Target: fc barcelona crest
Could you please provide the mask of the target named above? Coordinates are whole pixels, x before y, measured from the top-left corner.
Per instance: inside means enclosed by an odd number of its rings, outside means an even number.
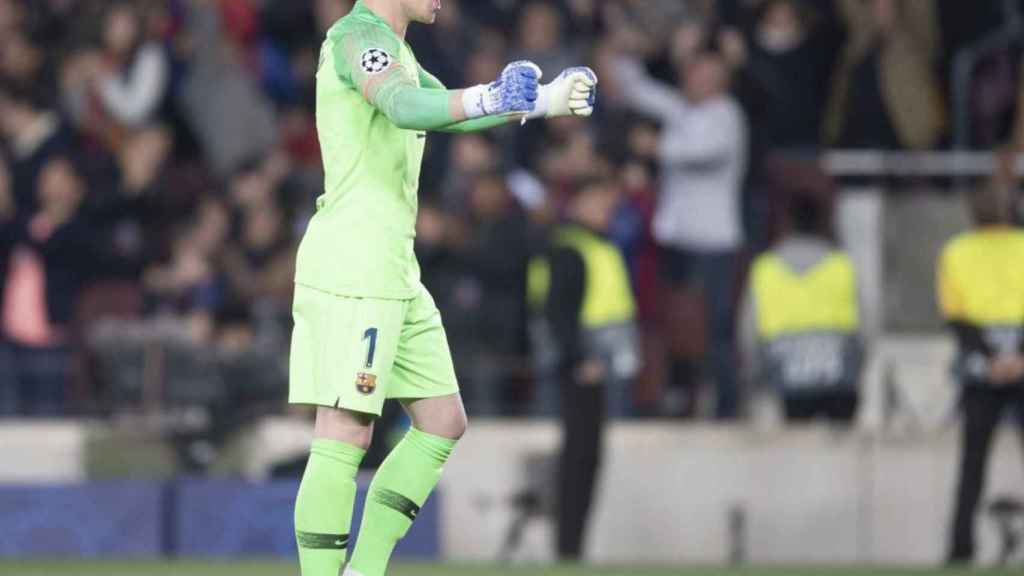
[[[358,392],[365,395],[371,395],[375,391],[377,376],[363,372],[357,374],[355,385]]]

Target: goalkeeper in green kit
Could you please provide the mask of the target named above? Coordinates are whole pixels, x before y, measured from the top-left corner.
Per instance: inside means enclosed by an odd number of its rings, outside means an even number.
[[[417,208],[417,192],[426,131],[467,132],[543,117],[592,114],[597,80],[590,68],[570,68],[548,85],[540,85],[541,70],[531,62],[511,62],[493,83],[450,91],[419,65],[403,36],[410,22],[432,23],[441,7],[441,0],[359,0],[350,13],[332,26],[322,47],[317,78],[317,124],[325,171],[325,189],[298,251],[293,313],[295,322],[291,348],[289,401],[317,406],[314,438],[295,506],[295,526],[302,576],[337,576],[346,559],[358,468],[386,398],[399,399],[412,420],[412,427],[380,466],[371,484],[357,542],[344,575],[349,576],[383,576],[396,543],[405,535],[439,478],[444,465],[467,423],[444,330],[434,301],[422,285],[413,249]]]

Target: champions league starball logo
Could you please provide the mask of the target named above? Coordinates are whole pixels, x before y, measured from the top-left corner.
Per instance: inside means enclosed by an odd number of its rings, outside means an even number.
[[[364,72],[371,75],[381,73],[389,67],[391,62],[391,56],[386,52],[377,48],[371,48],[362,53],[361,60],[361,67]]]

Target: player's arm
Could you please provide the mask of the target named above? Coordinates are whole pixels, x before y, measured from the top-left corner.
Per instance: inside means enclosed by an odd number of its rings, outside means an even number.
[[[468,120],[457,121],[451,124],[438,129],[437,131],[455,133],[465,133],[485,130],[497,127],[519,119],[516,115],[508,115],[502,116],[498,115],[496,116],[486,116],[479,118]],[[425,88],[441,90],[446,90],[447,88],[440,80],[420,66],[419,73],[420,85]]]
[[[551,83],[539,86],[534,111],[527,115],[527,119],[549,118],[569,115],[587,117],[593,113],[596,98],[597,76],[589,67],[573,67],[563,71]],[[463,133],[484,130],[503,125],[519,118],[512,116],[488,116],[482,118],[458,122],[440,129],[445,132]],[[419,77],[422,86],[441,89],[445,88],[442,82],[420,66]]]
[[[510,115],[508,116],[487,116],[479,118],[457,122],[441,128],[437,131],[452,133],[467,133],[487,130],[507,124],[513,121],[520,121],[521,117]]]
[[[333,38],[333,57],[336,71],[340,78],[354,87],[375,107],[398,127],[415,130],[437,130],[465,120],[495,115],[523,115],[533,110],[540,70],[532,63],[518,62],[507,65],[498,81],[461,90],[449,90],[433,87],[421,87],[407,72],[399,59],[400,47],[395,39],[384,32],[369,28],[339,32]]]
[[[539,86],[534,110],[526,115],[526,119],[536,119],[569,116],[588,117],[592,115],[596,99],[597,75],[588,67],[574,67],[565,70],[549,84]],[[487,117],[461,122],[443,129],[443,131],[458,132],[469,132],[492,128],[507,122],[510,118],[496,117]]]

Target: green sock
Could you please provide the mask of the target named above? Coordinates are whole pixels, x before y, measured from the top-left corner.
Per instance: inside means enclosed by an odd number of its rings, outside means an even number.
[[[349,566],[363,576],[384,576],[392,551],[399,540],[405,535],[422,506],[440,478],[443,467],[457,441],[428,434],[411,427],[403,439],[389,454],[376,473],[369,489],[362,521],[355,549]]]
[[[302,576],[337,576],[345,561],[356,491],[355,478],[365,451],[352,445],[332,440],[317,439],[312,442],[310,456],[299,489],[295,507],[295,525],[301,571]]]

